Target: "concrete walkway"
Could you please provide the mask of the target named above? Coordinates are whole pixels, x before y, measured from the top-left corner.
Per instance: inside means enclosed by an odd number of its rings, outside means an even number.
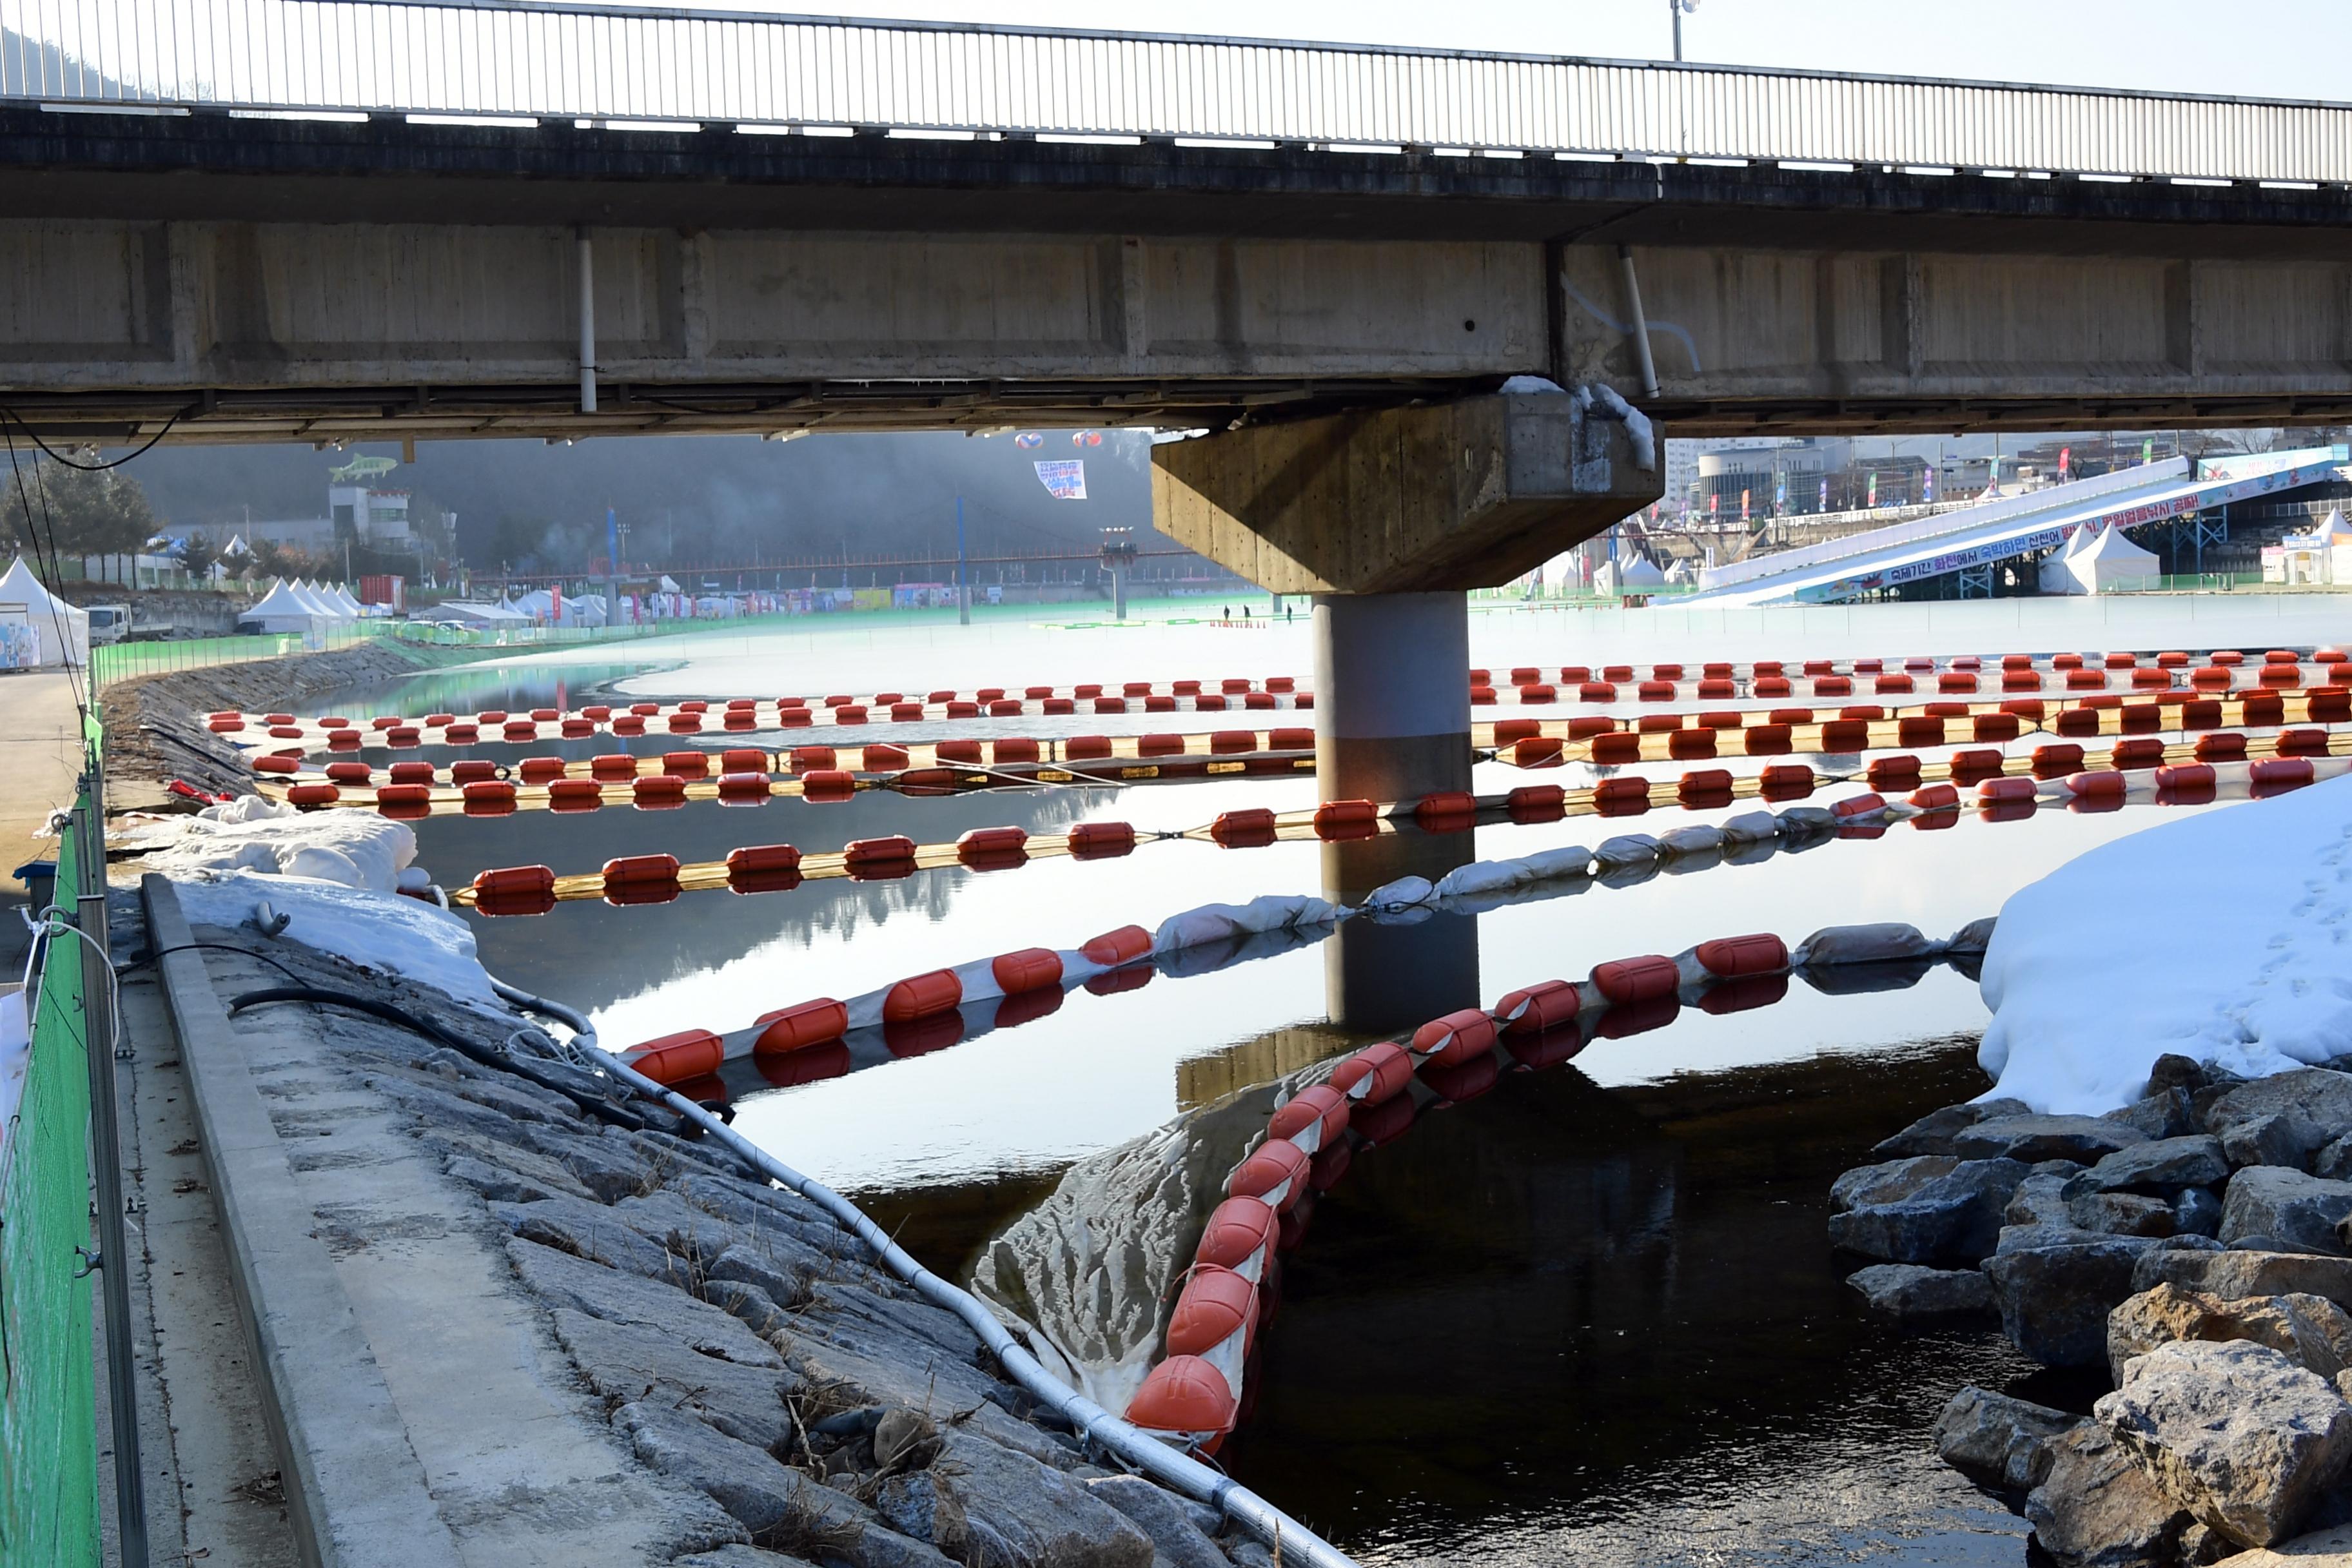
[[[0,675],[0,967],[15,979],[24,962],[26,935],[17,911],[26,901],[26,885],[13,875],[16,868],[30,859],[54,859],[57,841],[32,837],[55,808],[71,805],[82,762],[80,721],[72,684],[62,671]]]

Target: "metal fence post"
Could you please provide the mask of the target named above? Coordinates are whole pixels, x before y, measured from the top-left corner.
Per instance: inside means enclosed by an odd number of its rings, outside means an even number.
[[[75,922],[90,941],[78,943],[82,958],[86,1052],[90,1092],[90,1159],[95,1184],[99,1260],[104,1316],[108,1395],[113,1437],[116,1508],[121,1568],[148,1568],[149,1555],[136,1401],[124,1205],[116,1093],[118,1031],[109,947],[102,763],[96,746],[87,747],[84,801],[76,826],[80,837]]]

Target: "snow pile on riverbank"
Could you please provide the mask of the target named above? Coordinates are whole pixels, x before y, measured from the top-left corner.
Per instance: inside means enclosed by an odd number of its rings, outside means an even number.
[[[2138,1098],[2157,1056],[2173,1052],[2251,1078],[2352,1053],[2352,778],[2187,817],[2108,844],[2078,858],[2012,896],[2004,907],[1982,971],[1981,992],[1993,1015],[1979,1058],[1999,1084],[1988,1096],[2021,1100],[2041,1112],[2099,1114]]]
[[[335,811],[299,813],[252,796],[190,816],[163,818],[142,826],[134,844],[161,843],[145,858],[147,868],[176,878],[196,872],[241,870],[306,879],[391,893],[417,852],[415,834],[407,825],[370,812]]]
[[[251,924],[258,904],[267,900],[274,913],[289,917],[282,935],[288,940],[339,955],[361,966],[390,973],[468,1000],[500,1006],[477,954],[474,935],[463,919],[421,900],[304,878],[228,870],[174,877],[183,909],[191,923],[236,928]]]

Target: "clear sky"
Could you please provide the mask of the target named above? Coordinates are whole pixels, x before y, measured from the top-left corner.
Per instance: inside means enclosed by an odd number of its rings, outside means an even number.
[[[2352,0],[2268,0],[2231,6],[2203,0],[1705,0],[1685,24],[1686,58],[1696,61],[2310,99],[2352,100]],[[1030,0],[977,5],[964,0],[688,0],[706,8],[1203,34],[1640,58],[1671,56],[1667,0],[1189,0],[1182,7],[1104,5],[1096,0]]]

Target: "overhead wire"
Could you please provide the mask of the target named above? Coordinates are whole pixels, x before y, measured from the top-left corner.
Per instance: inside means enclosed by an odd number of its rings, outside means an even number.
[[[62,584],[62,568],[44,487],[38,487],[37,461],[35,473],[36,486],[41,492],[41,523],[35,523],[31,495],[26,487],[15,442],[5,423],[0,421],[0,441],[4,439],[25,518],[26,536],[50,584]],[[85,726],[91,716],[90,693],[85,690],[86,682],[76,676],[69,626],[54,590],[45,585],[50,614],[64,657],[64,666],[76,709]],[[45,530],[47,537],[47,552],[45,557],[41,541]]]

